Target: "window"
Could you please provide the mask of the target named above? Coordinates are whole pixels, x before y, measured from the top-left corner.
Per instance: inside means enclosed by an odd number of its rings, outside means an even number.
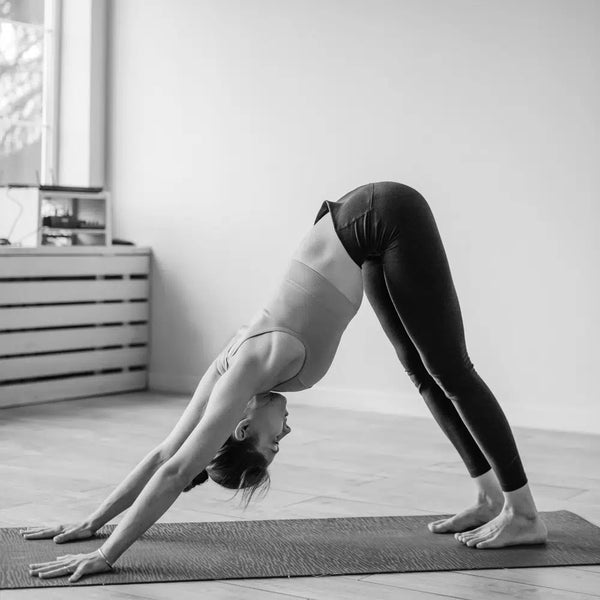
[[[58,0],[0,0],[0,185],[49,183],[53,181],[56,168],[56,126],[57,122],[56,79],[58,52],[57,27]]]

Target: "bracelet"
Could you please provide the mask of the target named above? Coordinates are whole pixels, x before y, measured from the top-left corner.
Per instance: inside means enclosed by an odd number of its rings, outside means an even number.
[[[110,563],[103,552],[100,548],[98,548],[98,552],[103,559],[111,569],[113,568],[113,564]]]

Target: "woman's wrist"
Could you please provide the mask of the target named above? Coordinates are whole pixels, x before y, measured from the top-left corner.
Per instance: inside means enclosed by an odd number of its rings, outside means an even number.
[[[82,523],[84,527],[88,528],[95,533],[99,529],[106,523],[102,521],[96,516],[92,515],[85,519],[84,519]]]
[[[115,562],[109,560],[101,548],[98,548],[97,551],[99,555],[106,563],[112,570],[114,563]]]

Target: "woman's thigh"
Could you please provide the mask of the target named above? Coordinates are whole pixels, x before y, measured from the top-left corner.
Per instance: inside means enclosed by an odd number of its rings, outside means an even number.
[[[424,364],[433,377],[442,376],[459,368],[472,366],[467,354],[462,317],[458,298],[451,275],[449,264],[439,231],[428,204],[423,200],[409,209],[403,204],[402,217],[391,221],[393,230],[381,257],[384,276],[391,300],[411,340],[418,350]]]
[[[401,321],[392,301],[386,283],[381,258],[367,259],[362,266],[362,273],[364,290],[368,300],[383,329],[405,370],[409,376],[422,376],[426,371],[418,352]]]

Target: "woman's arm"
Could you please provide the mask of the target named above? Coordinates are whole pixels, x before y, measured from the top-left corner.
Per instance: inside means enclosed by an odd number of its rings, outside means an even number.
[[[297,351],[291,346],[275,349],[271,347],[261,352],[251,351],[249,346],[237,353],[234,363],[216,383],[214,387],[200,421],[172,457],[157,470],[137,498],[132,507],[99,550],[88,554],[65,555],[53,561],[30,565],[30,575],[46,578],[57,577],[72,573],[69,582],[77,581],[83,576],[108,570],[111,564],[163,514],[197,473],[205,468],[241,419],[249,400],[258,393],[272,389],[285,378],[284,374],[298,361]]]
[[[23,537],[30,540],[53,538],[56,543],[60,543],[94,536],[96,531],[116,516],[131,506],[149,480],[163,464],[173,456],[200,420],[204,412],[211,393],[220,376],[214,361],[205,372],[184,412],[175,426],[163,442],[149,452],[92,514],[82,521],[74,524],[45,525],[21,530]]]
[[[203,376],[185,410],[171,432],[159,446],[159,452],[164,462],[170,459],[179,449],[184,442],[200,421],[205,411],[210,397],[217,382],[221,376],[218,372],[215,359]]]
[[[213,389],[220,376],[213,362],[204,374],[182,416],[164,441],[151,451],[88,518],[84,521],[84,525],[95,531],[119,514],[131,506],[144,487],[160,467],[174,455],[200,420],[206,408],[207,403]]]
[[[146,455],[138,464],[102,503],[84,522],[85,526],[89,527],[92,531],[96,531],[113,518],[128,508],[135,500],[145,485],[160,467],[164,462],[157,448],[155,448]]]
[[[279,372],[257,355],[250,353],[241,353],[234,363],[215,385],[201,420],[174,455],[157,471],[144,488],[130,510],[121,521],[101,549],[111,564],[155,522],[161,517],[195,475],[207,466],[240,420],[251,397],[277,384]]]

